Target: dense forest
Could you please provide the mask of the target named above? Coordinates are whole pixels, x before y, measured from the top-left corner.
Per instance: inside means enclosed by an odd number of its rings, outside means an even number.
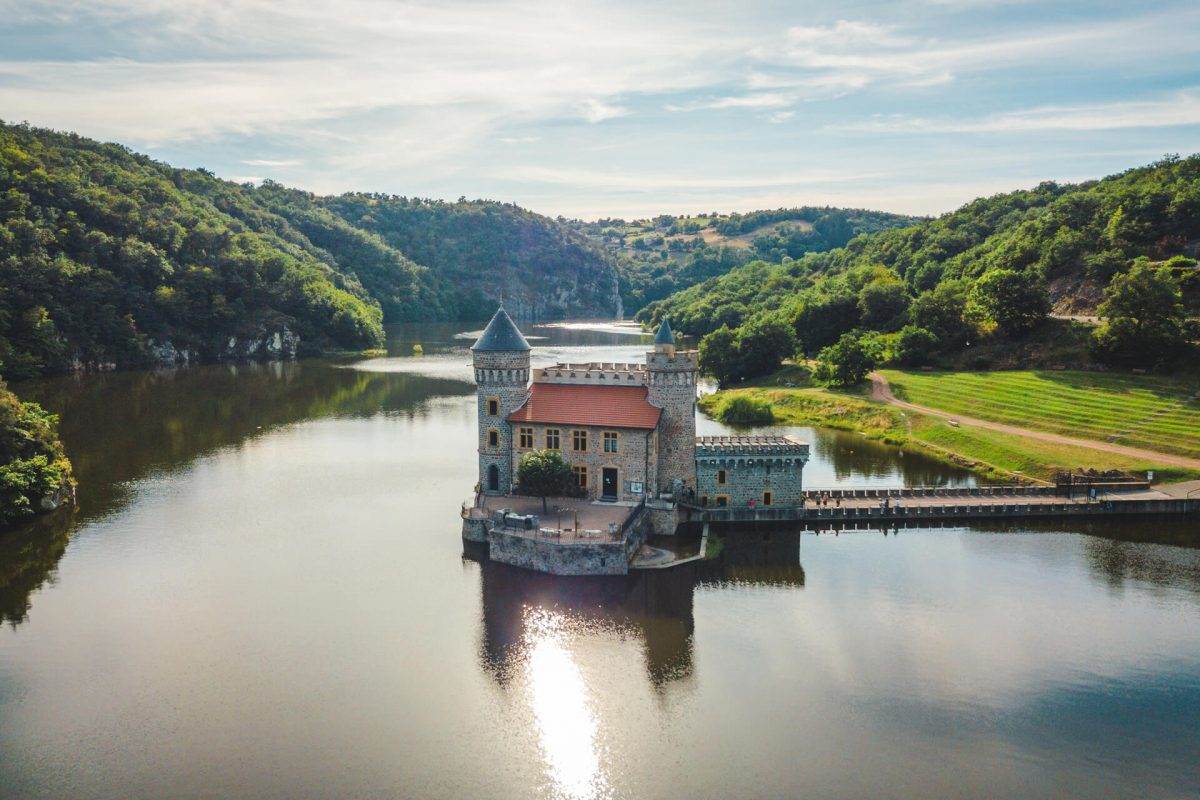
[[[629,221],[607,218],[592,222],[570,221],[571,225],[611,252],[615,259],[620,279],[620,291],[625,313],[631,315],[650,303],[754,260],[774,262],[841,247],[860,234],[917,224],[921,218],[868,210],[825,207],[799,207],[731,214],[705,213],[693,216],[660,215],[650,219]]]
[[[175,169],[116,145],[22,125],[0,125],[0,373],[10,379],[73,369],[131,366],[369,348],[381,344],[383,322],[481,318],[502,298],[519,317],[615,316],[619,309],[615,271],[607,254],[570,227],[507,204],[481,201],[451,203],[372,195],[318,196],[269,183],[257,187],[220,180],[204,170]]]
[[[667,316],[678,330],[700,337],[724,330],[709,349],[728,360],[742,360],[738,352],[772,352],[758,364],[725,371],[734,380],[765,370],[791,347],[813,356],[834,345],[867,352],[867,363],[925,363],[976,352],[979,368],[988,366],[989,344],[1028,354],[1030,342],[1047,342],[1064,333],[1048,320],[1056,310],[1062,316],[1097,313],[1104,321],[1090,336],[1090,358],[1113,364],[1150,367],[1183,363],[1188,340],[1197,338],[1195,317],[1200,316],[1200,275],[1195,258],[1200,240],[1200,157],[1173,157],[1097,181],[1073,185],[1044,183],[1033,189],[978,199],[951,213],[916,225],[858,236],[839,249],[771,262],[759,259],[646,306],[637,317],[651,326]]]

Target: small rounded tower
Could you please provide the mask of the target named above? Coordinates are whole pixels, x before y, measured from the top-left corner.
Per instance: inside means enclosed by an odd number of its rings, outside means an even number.
[[[512,462],[513,444],[512,429],[507,417],[526,400],[530,372],[530,346],[502,306],[496,312],[479,338],[471,348],[477,389],[478,423],[479,487],[486,494],[507,494],[511,492],[513,467]]]
[[[659,438],[658,489],[663,492],[675,492],[678,483],[687,488],[696,489],[696,465],[695,458],[696,424],[695,420],[698,367],[697,353],[693,351],[677,351],[674,336],[668,321],[664,319],[654,339],[654,350],[647,354],[646,367],[650,401],[663,409]]]

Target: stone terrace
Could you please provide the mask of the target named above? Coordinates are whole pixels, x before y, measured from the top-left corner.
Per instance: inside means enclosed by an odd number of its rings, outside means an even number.
[[[511,509],[513,513],[521,515],[533,514],[539,517],[539,524],[542,529],[557,529],[561,520],[563,533],[560,538],[565,541],[575,538],[590,541],[609,540],[609,525],[615,523],[619,529],[634,509],[630,504],[602,503],[580,498],[549,498],[547,502],[548,512],[543,513],[541,499],[527,496],[484,496],[479,506],[469,510],[473,517],[490,517],[493,512],[502,509]],[[527,535],[534,537],[540,533],[532,529]],[[577,517],[580,529],[573,528]]]

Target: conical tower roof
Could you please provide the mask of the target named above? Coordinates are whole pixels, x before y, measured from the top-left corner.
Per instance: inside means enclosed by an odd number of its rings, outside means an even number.
[[[491,319],[481,336],[472,346],[470,350],[478,352],[484,351],[489,352],[528,351],[532,349],[515,324],[501,306]]]
[[[675,343],[673,332],[669,325],[668,321],[664,318],[658,330],[654,340],[654,344],[667,344],[674,345]]]

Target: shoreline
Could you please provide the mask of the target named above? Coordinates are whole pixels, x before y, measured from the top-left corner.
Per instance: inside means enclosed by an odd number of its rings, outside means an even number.
[[[918,451],[937,460],[964,469],[989,482],[1016,480],[1025,483],[1051,483],[1054,472],[1072,470],[1118,470],[1135,474],[1153,470],[1156,484],[1179,482],[1200,477],[1199,471],[1144,459],[1131,458],[1089,447],[1061,445],[1034,440],[1030,437],[953,424],[943,417],[914,412],[870,399],[858,389],[841,392],[810,386],[791,386],[769,383],[721,390],[701,397],[698,406],[708,416],[736,426],[737,420],[721,419],[722,407],[733,397],[744,396],[770,404],[775,425],[808,425],[852,432],[873,440]],[[768,381],[789,377],[786,370]]]

